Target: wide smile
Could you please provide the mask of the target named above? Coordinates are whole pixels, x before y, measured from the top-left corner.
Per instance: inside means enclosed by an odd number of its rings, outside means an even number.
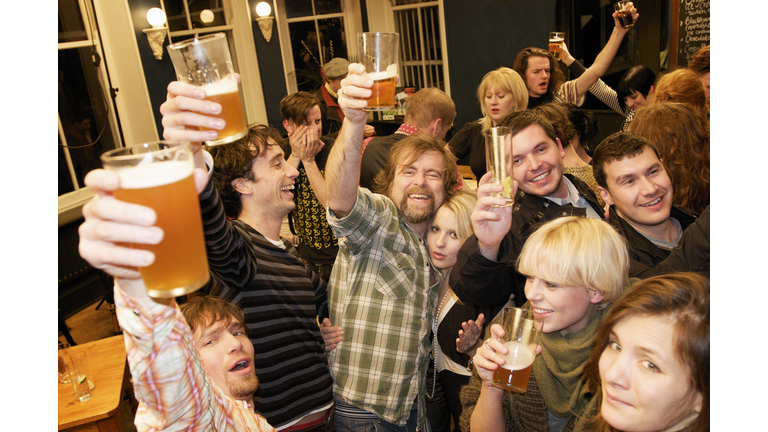
[[[661,196],[645,204],[641,204],[638,206],[643,207],[645,207],[646,208],[655,206],[659,204],[660,204],[664,197],[665,196]]]
[[[551,172],[552,171],[548,171],[546,172],[541,174],[534,177],[529,180],[529,182],[533,183],[545,181],[549,176]]]
[[[429,194],[417,193],[412,193],[407,195],[408,199],[413,200],[419,202],[425,202],[429,201],[430,197],[430,195]]]
[[[534,307],[533,310],[534,316],[541,319],[547,318],[549,316],[554,313],[554,310]]]
[[[287,192],[292,194],[295,186],[293,185],[295,184],[292,184],[281,187],[280,190],[282,192]]]

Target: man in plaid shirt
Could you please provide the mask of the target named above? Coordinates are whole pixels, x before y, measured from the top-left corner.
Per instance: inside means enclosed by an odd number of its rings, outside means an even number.
[[[367,113],[363,110],[373,82],[364,76],[365,68],[359,64],[351,64],[339,95],[339,104],[344,109],[345,119],[326,165],[328,220],[339,241],[339,250],[329,285],[329,304],[331,321],[344,329],[343,339],[329,355],[329,368],[334,379],[335,425],[337,432],[381,430],[408,431],[425,430],[425,382],[430,350],[430,332],[441,275],[431,264],[424,238],[433,214],[454,191],[458,182],[456,165],[444,148],[446,143],[423,134],[413,135],[398,142],[391,150],[387,165],[374,182],[374,193],[359,187],[361,150]]]

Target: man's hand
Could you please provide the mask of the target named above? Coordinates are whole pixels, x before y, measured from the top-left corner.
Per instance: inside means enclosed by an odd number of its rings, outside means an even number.
[[[299,126],[290,133],[289,134],[289,142],[292,150],[292,155],[295,155],[300,160],[305,163],[313,161],[316,155],[321,151],[324,146],[323,142],[319,140],[319,132],[314,128],[310,128],[306,126]]]
[[[328,318],[324,318],[320,326],[320,330],[323,338],[325,342],[325,351],[327,352],[333,350],[343,339],[343,331],[341,327],[337,326],[332,326],[331,322]]]
[[[570,66],[575,60],[575,59],[570,53],[567,48],[567,46],[565,42],[564,41],[559,49],[560,53],[560,59],[566,66]]]
[[[494,205],[502,206],[506,204],[506,200],[490,196],[491,193],[503,192],[504,186],[489,182],[492,176],[492,172],[488,172],[479,180],[477,191],[478,200],[475,208],[471,216],[471,220],[481,253],[487,258],[494,261],[498,260],[498,252],[501,242],[510,229],[512,220],[512,206],[506,207],[494,207]],[[513,196],[517,195],[518,183],[513,181]]]
[[[366,124],[364,131],[364,137],[366,138],[371,137],[376,135],[376,133],[375,128],[371,125]]]
[[[338,102],[345,115],[345,120],[349,119],[352,123],[364,123],[368,116],[367,112],[363,111],[363,108],[367,107],[367,101],[363,100],[373,95],[371,89],[374,81],[364,76],[365,72],[365,67],[357,63],[351,63],[348,68],[348,76],[342,80],[342,86],[338,94],[339,95]]]

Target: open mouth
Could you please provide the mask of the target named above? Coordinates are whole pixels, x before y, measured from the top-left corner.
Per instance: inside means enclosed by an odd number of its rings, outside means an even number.
[[[281,187],[280,190],[285,192],[289,192],[293,190],[294,189],[294,185],[292,184],[290,185]]]
[[[541,174],[531,179],[530,182],[539,182],[545,180],[549,175],[551,171],[547,171],[547,172]]]
[[[428,194],[424,194],[414,193],[413,194],[409,194],[407,195],[409,199],[417,200],[418,201],[422,201],[429,200],[430,196]]]
[[[244,369],[248,368],[248,367],[250,363],[248,360],[242,360],[234,365],[229,371],[232,372],[237,372]]]

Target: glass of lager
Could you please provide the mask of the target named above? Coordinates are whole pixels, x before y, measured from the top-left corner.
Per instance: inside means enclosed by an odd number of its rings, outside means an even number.
[[[534,319],[532,310],[523,308],[507,307],[503,309],[502,324],[505,332],[504,343],[509,352],[506,356],[496,353],[505,359],[505,364],[499,367],[493,374],[492,385],[499,388],[515,392],[524,393],[528,382],[540,337],[543,321]]]
[[[218,103],[223,107],[220,116],[225,122],[225,128],[218,131],[218,139],[205,142],[210,146],[229,143],[241,138],[247,134],[248,129],[228,45],[225,33],[216,33],[175,43],[168,46],[168,50],[179,81],[200,87],[206,92],[206,100]],[[201,126],[200,130],[210,130]]]
[[[148,250],[155,254],[155,262],[149,266],[139,269],[150,297],[167,298],[176,297],[196,291],[208,282],[209,276],[199,200],[192,174],[194,167],[193,153],[189,143],[176,143],[157,141],[105,152],[101,157],[105,169],[116,172],[120,178],[120,188],[113,194],[119,200],[152,208],[157,214],[156,225],[165,232],[162,241],[157,245],[141,244],[130,244],[132,248]]]
[[[508,202],[500,207],[506,207],[510,206],[514,203],[513,188],[512,144],[512,138],[511,129],[507,127],[492,127],[484,133],[486,148],[487,165],[492,173],[492,177],[489,183],[499,184],[504,186],[504,191],[491,194],[492,196],[504,199]]]
[[[548,51],[551,53],[555,60],[560,60],[560,49],[562,48],[564,41],[564,32],[549,32],[549,40]]]
[[[629,0],[622,0],[614,4],[614,7],[618,17],[619,22],[623,29],[627,29],[633,27],[634,23],[634,19],[633,19]]]
[[[398,67],[399,33],[358,33],[358,52],[360,61],[366,68],[366,76],[374,81],[371,98],[366,99],[369,105],[363,110],[370,111],[390,110],[394,109],[396,80]]]

